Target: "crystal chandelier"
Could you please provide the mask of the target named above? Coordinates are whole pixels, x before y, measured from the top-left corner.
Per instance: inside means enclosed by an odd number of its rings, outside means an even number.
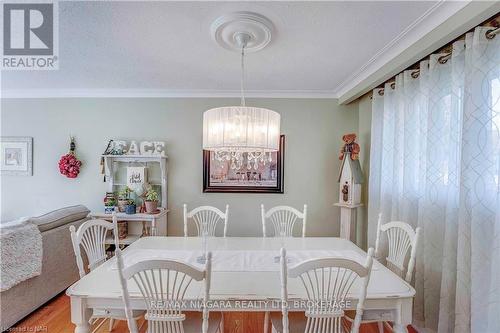
[[[205,111],[203,117],[203,149],[214,152],[211,158],[221,161],[229,161],[231,170],[244,168],[257,170],[260,164],[265,164],[272,161],[271,153],[278,151],[280,134],[280,115],[276,112],[265,108],[249,107],[245,105],[244,88],[244,64],[245,48],[252,37],[247,33],[237,33],[234,38],[241,48],[241,106],[219,107]]]

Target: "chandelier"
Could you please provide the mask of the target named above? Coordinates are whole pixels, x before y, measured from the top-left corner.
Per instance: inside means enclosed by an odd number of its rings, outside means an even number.
[[[251,107],[245,105],[244,88],[244,62],[245,50],[248,44],[252,39],[252,35],[245,32],[240,32],[233,35],[235,41],[241,50],[241,79],[240,83],[241,95],[241,105],[214,108],[204,112],[203,119],[203,149],[213,151],[212,158],[221,162],[228,161],[231,169],[236,170],[243,168],[258,170],[260,164],[264,165],[272,161],[271,153],[279,150],[280,126],[280,115],[276,112],[265,108]]]

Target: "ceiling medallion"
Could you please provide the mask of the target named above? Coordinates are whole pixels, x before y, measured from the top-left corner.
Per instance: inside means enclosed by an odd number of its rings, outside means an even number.
[[[251,36],[251,38],[245,47],[245,52],[249,53],[259,51],[268,45],[271,41],[274,28],[272,22],[268,19],[260,14],[249,12],[236,12],[227,15],[221,16],[212,23],[211,28],[211,33],[214,40],[221,46],[226,49],[239,52],[241,51],[241,45],[237,39],[239,34],[243,32]]]

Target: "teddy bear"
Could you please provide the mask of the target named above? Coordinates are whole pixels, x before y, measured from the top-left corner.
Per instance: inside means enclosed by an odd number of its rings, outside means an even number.
[[[359,156],[360,148],[360,146],[355,142],[356,138],[356,134],[352,133],[348,134],[343,135],[342,139],[344,142],[344,146],[341,148],[339,158],[341,160],[343,159],[346,152],[350,152],[351,159],[353,160],[357,160]]]

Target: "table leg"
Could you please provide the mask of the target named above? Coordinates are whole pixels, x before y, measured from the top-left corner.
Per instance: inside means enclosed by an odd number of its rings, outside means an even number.
[[[151,235],[153,236],[157,236],[157,231],[156,220],[154,217],[151,222],[152,227],[151,228]]]
[[[264,323],[264,333],[268,333],[269,329],[269,323],[270,319],[269,315],[270,315],[269,311],[267,311],[265,312]]]
[[[71,319],[72,323],[76,325],[74,332],[77,333],[90,333],[90,326],[89,321],[92,313],[91,309],[87,308],[86,305],[85,299],[79,297],[71,296]]]
[[[393,332],[398,333],[407,333],[407,325],[411,324],[411,317],[412,303],[411,299],[400,299],[398,302],[398,307],[395,312],[394,324],[393,328]]]

